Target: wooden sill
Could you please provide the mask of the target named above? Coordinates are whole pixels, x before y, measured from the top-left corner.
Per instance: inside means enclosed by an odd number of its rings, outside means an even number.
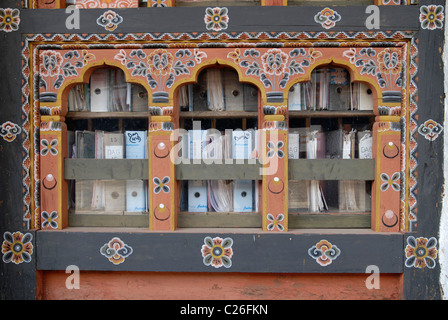
[[[370,228],[370,212],[336,212],[314,213],[302,212],[300,213],[290,213],[288,216],[289,229],[359,229]],[[229,212],[224,213],[212,212],[197,213],[191,212],[180,212],[178,216],[178,228],[229,228],[237,230],[243,228],[256,228],[261,230],[262,226],[262,222],[260,213],[254,212],[241,212],[243,213]],[[132,227],[149,228],[149,217],[148,213],[133,213],[127,214],[88,212],[70,212],[69,217],[69,227]]]

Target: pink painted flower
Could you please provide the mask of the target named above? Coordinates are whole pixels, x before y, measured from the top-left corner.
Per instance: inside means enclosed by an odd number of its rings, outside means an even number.
[[[230,268],[232,264],[231,259],[233,255],[232,244],[233,246],[233,241],[231,238],[227,238],[223,239],[219,237],[212,238],[207,236],[204,240],[204,244],[201,251],[203,258],[203,263],[207,266],[211,265],[216,268],[223,267]]]
[[[204,18],[204,21],[206,25],[206,29],[208,30],[219,31],[226,29],[227,29],[229,20],[228,11],[228,9],[224,7],[222,8],[219,7],[211,8],[210,7],[206,9],[206,14]]]
[[[439,5],[432,5],[426,6],[424,5],[420,7],[420,17],[421,26],[423,29],[427,29],[432,30],[439,28],[439,29],[443,28],[444,12],[443,14],[444,9],[443,6]]]

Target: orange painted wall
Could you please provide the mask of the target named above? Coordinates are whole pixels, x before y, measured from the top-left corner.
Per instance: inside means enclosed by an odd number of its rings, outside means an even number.
[[[148,299],[169,300],[216,300],[250,300],[254,299],[277,300],[288,300],[292,299],[303,300],[338,300],[353,299],[357,300],[384,299],[402,299],[402,274],[380,274],[380,289],[366,289],[365,282],[369,274],[257,274],[235,273],[189,273],[135,272],[80,272],[80,289],[67,289],[65,283],[68,276],[64,271],[41,271],[39,277],[41,285],[39,298],[48,300],[71,299],[81,300],[126,299],[144,300]]]

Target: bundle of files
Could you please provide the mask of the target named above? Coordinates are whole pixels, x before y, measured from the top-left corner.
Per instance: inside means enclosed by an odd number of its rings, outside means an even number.
[[[217,69],[209,68],[199,74],[197,83],[183,86],[179,90],[179,104],[182,111],[258,111],[258,88],[251,84],[247,83],[241,83],[238,74],[236,70],[223,68]]]
[[[78,112],[80,111],[103,112],[126,112],[131,111],[135,112],[148,110],[148,95],[144,87],[138,84],[126,83],[124,72],[120,69],[110,69],[102,68],[94,71],[91,75],[89,84],[80,84],[76,85],[69,91],[68,98],[68,111]]]
[[[178,156],[185,160],[193,160],[206,159],[210,162],[223,162],[227,159],[256,159],[258,152],[258,129],[238,130],[226,129],[224,133],[214,129],[194,129],[179,133],[179,139],[177,148],[178,152]]]
[[[360,82],[350,83],[349,73],[346,69],[336,67],[334,68],[325,68],[315,69],[311,74],[310,81],[295,84],[289,91],[288,106],[289,110],[309,110],[313,111],[322,110],[373,110],[373,95],[371,89],[365,84]]]
[[[353,129],[348,131],[341,129],[329,131],[322,131],[321,126],[313,126],[309,128],[291,128],[288,135],[289,159],[297,159],[301,158],[316,159],[322,158],[335,159],[372,159],[372,134],[370,130],[357,131]],[[288,198],[290,212],[301,211],[307,209],[311,212],[316,212],[327,211],[330,207],[339,211],[356,212],[368,211],[370,207],[365,181],[354,181],[350,180],[338,181],[302,181],[290,180],[288,190]]]
[[[143,180],[76,180],[75,189],[75,207],[78,212],[82,211],[127,212],[138,212],[147,211],[147,182]],[[72,153],[72,157],[77,158],[114,159],[142,159],[147,158],[147,131],[106,132],[101,130],[91,131],[84,130],[74,132],[74,137]]]

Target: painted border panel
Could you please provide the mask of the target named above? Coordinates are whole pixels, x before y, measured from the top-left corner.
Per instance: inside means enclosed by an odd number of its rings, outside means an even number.
[[[363,234],[310,233],[296,234],[291,232],[279,234],[257,233],[257,229],[248,229],[247,233],[231,233],[215,232],[211,233],[159,232],[123,231],[114,231],[103,229],[105,232],[76,231],[68,229],[61,231],[40,231],[36,232],[37,269],[42,270],[64,270],[69,265],[76,265],[82,270],[160,271],[175,272],[255,272],[332,273],[365,273],[368,266],[376,265],[382,273],[403,273],[403,235],[398,233],[378,234],[367,233]]]
[[[266,7],[222,7],[226,10],[222,17],[227,17],[227,22],[217,27],[207,25],[207,12],[205,7],[151,8],[125,9],[113,9],[115,23],[106,23],[104,19],[100,19],[107,9],[97,9],[81,10],[79,16],[79,29],[67,29],[66,22],[71,14],[61,10],[44,9],[23,11],[21,29],[23,33],[52,33],[56,30],[63,30],[69,33],[82,33],[141,32],[145,30],[150,30],[155,33],[163,33],[178,32],[184,33],[195,32],[285,32],[300,31],[315,32],[348,30],[353,31],[363,31],[367,30],[365,23],[370,14],[366,13],[366,6],[359,6],[337,7],[337,11],[332,9],[333,13],[340,18],[334,25],[323,24],[318,17],[326,15],[321,6]],[[419,30],[419,8],[415,6],[393,6],[391,7],[380,7],[381,30]],[[278,19],[279,15],[283,19]]]

